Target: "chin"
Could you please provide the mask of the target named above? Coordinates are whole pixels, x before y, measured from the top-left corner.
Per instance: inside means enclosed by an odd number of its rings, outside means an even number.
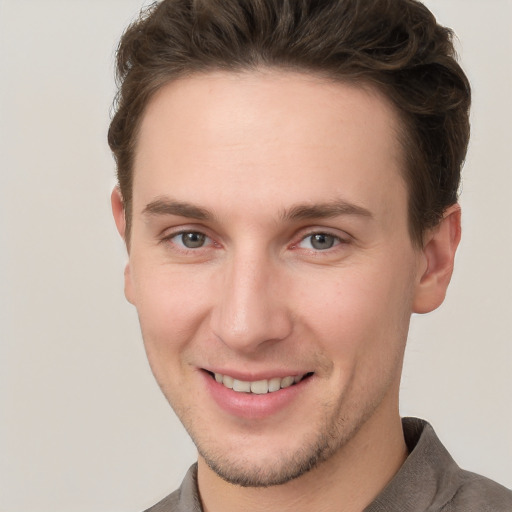
[[[300,450],[291,457],[276,456],[273,460],[262,461],[248,460],[224,460],[205,453],[199,452],[207,464],[219,477],[233,485],[258,488],[275,486],[285,484],[307,473],[332,455],[332,449],[325,444],[320,445]]]
[[[232,446],[203,446],[200,442],[196,444],[199,454],[210,469],[225,481],[237,486],[259,488],[283,485],[306,474],[334,456],[353,436],[358,429],[354,428],[348,431],[335,423],[329,428],[304,435],[299,445],[285,446],[290,440],[302,438],[287,432],[281,442],[275,441],[271,443],[264,439],[245,438],[250,448],[244,450],[243,441]],[[262,445],[267,447],[266,453],[261,451]]]

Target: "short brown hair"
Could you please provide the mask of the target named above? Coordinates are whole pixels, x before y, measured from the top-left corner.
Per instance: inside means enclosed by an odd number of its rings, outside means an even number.
[[[461,169],[466,153],[469,135],[470,84],[456,59],[451,30],[439,25],[430,11],[420,2],[413,0],[164,0],[145,11],[124,33],[117,52],[117,75],[119,90],[107,139],[116,159],[118,179],[126,215],[126,239],[128,243],[130,232],[134,155],[141,118],[152,95],[165,83],[187,75],[215,70],[239,71],[270,67],[316,74],[339,81],[374,85],[393,102],[402,121],[401,140],[405,157],[404,177],[409,191],[409,229],[413,242],[421,244],[424,231],[438,223],[446,208],[457,201]]]

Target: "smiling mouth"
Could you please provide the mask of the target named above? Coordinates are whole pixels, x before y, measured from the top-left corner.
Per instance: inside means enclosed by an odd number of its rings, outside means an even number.
[[[220,384],[227,388],[240,393],[264,394],[271,393],[290,387],[313,375],[313,371],[305,374],[292,376],[287,376],[283,378],[278,377],[254,381],[245,381],[234,378],[228,375],[224,375],[208,371],[206,372]]]

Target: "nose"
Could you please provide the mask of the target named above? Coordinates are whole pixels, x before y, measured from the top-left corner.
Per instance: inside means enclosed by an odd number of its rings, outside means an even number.
[[[291,312],[287,305],[285,283],[285,269],[280,268],[279,262],[273,262],[271,257],[252,255],[248,256],[234,255],[224,266],[220,280],[220,286],[211,317],[211,324],[213,332],[222,342],[234,351],[250,353],[255,353],[264,346],[287,338],[292,330],[292,321]]]

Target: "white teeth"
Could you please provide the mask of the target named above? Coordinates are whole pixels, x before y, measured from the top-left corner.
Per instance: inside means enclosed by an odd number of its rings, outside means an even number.
[[[225,375],[227,376],[222,376],[222,382],[224,386],[230,389],[232,389],[233,388],[234,380],[232,377]]]
[[[273,378],[268,381],[269,383],[269,392],[271,392],[278,391],[281,387],[281,378]]]
[[[214,375],[216,381],[222,384],[226,387],[235,391],[256,394],[264,394],[277,391],[281,389],[289,387],[301,381],[304,376],[305,375],[289,376],[282,378],[274,378],[255,381],[244,381],[235,379],[227,375],[216,373]]]
[[[257,381],[251,382],[250,387],[251,392],[257,394],[264,394],[268,393],[269,389],[268,384],[268,380],[259,380],[261,381]]]
[[[251,390],[251,384],[252,383],[235,379],[234,378],[233,385],[233,390],[239,392],[244,392],[249,393]]]
[[[281,388],[286,388],[291,386],[294,382],[294,378],[293,376],[289,376],[282,379],[281,384]]]

